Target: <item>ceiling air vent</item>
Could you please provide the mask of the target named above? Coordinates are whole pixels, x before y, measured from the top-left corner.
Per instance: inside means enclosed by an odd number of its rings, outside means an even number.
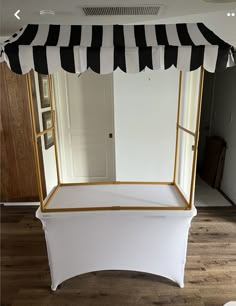
[[[159,11],[160,7],[158,6],[134,6],[126,7],[128,6],[120,7],[110,7],[106,6],[108,7],[83,7],[82,10],[86,16],[107,16],[136,15],[157,15]]]

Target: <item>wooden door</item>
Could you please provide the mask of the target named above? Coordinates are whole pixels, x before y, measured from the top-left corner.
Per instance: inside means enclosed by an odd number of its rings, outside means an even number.
[[[0,109],[0,179],[0,202],[16,202],[39,201],[34,159],[30,114],[29,109],[27,83],[26,75],[18,75],[12,72],[7,66],[8,65],[2,63],[0,66],[0,84],[1,88]]]
[[[57,96],[56,101],[59,114],[58,126],[60,131],[59,140],[61,146],[62,174],[63,181],[68,182],[83,182],[106,181],[111,181],[115,180],[114,153],[114,137],[113,102],[113,82],[111,74],[105,75],[99,75],[91,71],[84,72],[79,76],[61,71],[55,76],[54,80],[57,90]]]

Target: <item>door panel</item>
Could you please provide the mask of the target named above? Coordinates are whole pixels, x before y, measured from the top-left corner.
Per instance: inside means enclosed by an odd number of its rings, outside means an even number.
[[[108,136],[113,133],[113,104],[112,75],[98,75],[90,71],[85,72],[78,77],[78,76],[61,71],[54,77],[55,89],[57,94],[56,99],[58,114],[57,112],[58,119],[59,139],[61,155],[62,180],[65,182],[83,182],[106,181],[112,181],[115,179],[114,170],[114,139]]]
[[[0,170],[1,168],[0,189],[1,189],[0,198],[2,202],[38,201],[38,190],[36,178],[32,140],[32,133],[30,116],[28,99],[27,80],[25,75],[18,75],[9,70],[5,63],[0,64],[1,92],[0,112],[1,130],[0,141],[1,155]]]
[[[183,76],[182,81],[181,95],[180,114],[180,125],[185,128],[195,133],[197,116],[198,104],[198,95],[199,91],[200,73],[201,69],[197,69],[197,70],[190,72],[183,72],[182,75]]]

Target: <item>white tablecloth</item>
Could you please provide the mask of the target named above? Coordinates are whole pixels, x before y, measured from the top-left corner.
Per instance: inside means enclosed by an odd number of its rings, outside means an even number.
[[[35,214],[42,222],[45,233],[52,283],[51,290],[56,290],[57,286],[64,281],[77,275],[93,271],[106,270],[128,270],[146,272],[163,276],[168,278],[178,283],[180,287],[184,287],[184,273],[186,257],[188,234],[192,218],[196,215],[196,208],[189,211],[109,211],[42,213],[39,208]]]

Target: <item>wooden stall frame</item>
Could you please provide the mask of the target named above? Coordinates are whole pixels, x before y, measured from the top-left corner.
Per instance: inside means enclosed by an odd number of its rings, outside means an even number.
[[[183,75],[182,71],[180,71],[179,78],[179,84],[178,101],[177,115],[176,130],[176,137],[175,154],[174,168],[174,172],[173,181],[176,186],[177,165],[178,157],[178,153],[179,135],[179,129],[178,127],[180,119],[180,108],[181,104],[182,88],[182,81]]]
[[[194,196],[195,183],[196,175],[197,158],[198,150],[199,135],[200,123],[201,116],[202,96],[203,92],[204,74],[204,70],[203,66],[201,66],[200,79],[199,85],[198,100],[198,105],[196,123],[195,133],[194,144],[194,153],[192,167],[192,173],[191,180],[190,195],[189,208],[192,209]]]
[[[188,210],[192,209],[192,205],[194,186],[197,152],[197,144],[199,136],[200,115],[203,85],[204,69],[202,66],[201,71],[199,89],[198,104],[196,128],[195,133],[185,128],[180,125],[180,112],[182,88],[182,71],[180,71],[179,82],[178,105],[177,115],[176,134],[175,156],[174,163],[174,169],[173,182],[158,182],[124,181],[102,182],[72,183],[61,183],[60,176],[60,171],[58,154],[57,139],[55,124],[55,116],[53,98],[51,76],[48,76],[49,80],[50,108],[52,119],[52,127],[37,133],[35,125],[34,108],[32,99],[31,82],[29,72],[27,75],[27,82],[29,99],[31,120],[33,135],[33,140],[35,163],[38,185],[41,212],[57,212],[90,211],[124,210],[177,210],[177,211],[184,210]],[[47,208],[51,200],[59,188],[65,186],[101,185],[108,185],[111,184],[152,184],[173,185],[187,206],[180,207],[168,206],[169,207],[155,206],[118,206],[96,207],[90,207],[86,208],[82,207],[74,208],[55,208],[53,209]],[[57,179],[57,184],[49,194],[44,201],[43,197],[41,177],[39,163],[38,148],[37,139],[49,131],[53,131]],[[176,180],[177,170],[179,134],[179,129],[183,130],[183,131],[192,135],[195,140],[194,151],[194,155],[192,167],[190,201],[188,201],[177,185]]]
[[[120,184],[140,184],[145,185],[151,184],[156,185],[174,185],[173,182],[158,182],[136,181],[114,181],[104,182],[100,181],[102,182],[94,182],[76,183],[61,183],[60,186],[72,186],[89,185],[110,185],[115,184],[113,185]]]
[[[61,183],[60,177],[59,160],[58,155],[57,138],[55,124],[55,110],[54,112],[55,106],[54,99],[53,95],[52,82],[51,76],[48,76],[49,80],[49,92],[50,102],[51,114],[53,130],[52,129],[54,139],[55,153],[56,167],[57,175],[58,185],[62,184]]]
[[[35,122],[34,109],[32,94],[31,81],[30,74],[29,72],[26,76],[27,83],[28,97],[29,102],[30,114],[32,130],[32,140],[33,144],[34,156],[36,172],[38,188],[39,198],[41,211],[43,212],[44,210],[44,204],[41,176],[39,160],[38,148],[37,141],[37,135]]]
[[[174,178],[174,184],[181,195],[187,204],[188,208],[188,209],[192,209],[193,203],[193,199],[194,187],[196,172],[197,157],[198,149],[199,132],[200,124],[201,111],[202,97],[203,90],[204,74],[204,68],[202,65],[200,68],[200,79],[199,84],[198,97],[197,114],[195,132],[193,132],[188,129],[184,127],[180,124],[180,111],[181,107],[182,85],[182,70],[180,73],[179,87],[178,106],[177,118],[176,131],[176,142],[175,155]],[[177,174],[178,151],[179,139],[179,130],[183,130],[182,131],[191,135],[194,137],[193,153],[192,170],[191,174],[190,193],[190,197],[189,202],[181,191],[177,184],[176,178]]]
[[[177,128],[193,136],[194,138],[195,136],[197,134],[185,128],[179,124],[177,124]]]

